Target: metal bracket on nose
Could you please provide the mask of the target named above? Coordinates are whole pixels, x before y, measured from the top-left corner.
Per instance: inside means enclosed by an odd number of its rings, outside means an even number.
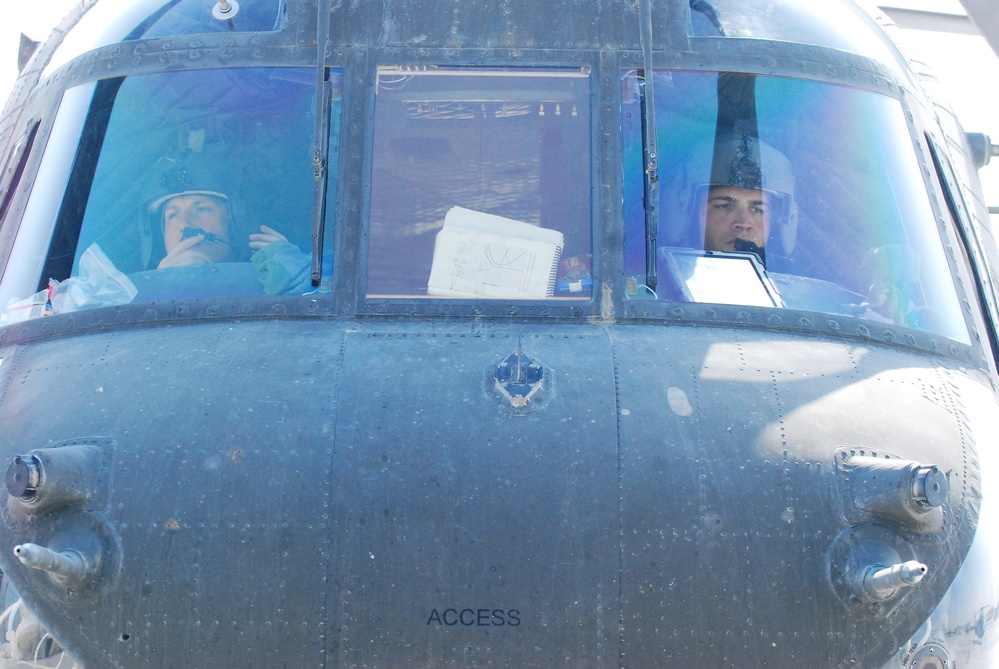
[[[518,343],[518,348],[498,363],[487,368],[485,382],[487,395],[493,398],[504,412],[515,415],[524,415],[536,412],[546,404],[554,394],[555,371],[523,352],[522,346]]]
[[[107,451],[106,440],[97,438],[72,442],[35,450],[23,455],[16,455],[9,464],[6,474],[6,488],[10,497],[17,501],[15,508],[18,513],[30,516],[40,516],[62,508],[102,500],[107,495],[107,478],[105,474]]]
[[[17,455],[9,465],[6,475],[6,484],[9,494],[24,501],[33,501],[36,495],[41,481],[41,463],[36,455]]]
[[[861,573],[856,575],[853,584],[853,589],[856,594],[865,601],[873,603],[885,601],[894,596],[899,589],[914,586],[920,582],[926,575],[928,571],[927,566],[915,560],[911,560],[888,566],[880,565],[871,566]]]
[[[104,514],[110,497],[110,467],[116,441],[106,437],[88,437],[70,440],[14,456],[8,464],[6,475],[6,498],[0,502],[0,516],[9,528],[16,528],[17,543],[4,549],[12,552],[17,561],[11,569],[32,582],[31,587],[67,605],[95,599],[116,579],[121,562],[122,546],[118,533]]]
[[[65,587],[79,587],[94,579],[100,572],[100,552],[92,556],[86,556],[80,550],[74,549],[53,550],[47,547],[32,543],[19,544],[14,549],[15,556],[26,566],[49,574],[56,583]]]
[[[828,573],[833,589],[842,602],[855,611],[878,616],[888,616],[895,609],[908,593],[916,589],[929,574],[929,568],[918,559],[912,546],[885,526],[866,524],[848,528],[833,541],[828,554]]]
[[[847,515],[860,514],[877,517],[902,531],[925,535],[941,530],[945,519],[944,512],[950,497],[949,480],[947,474],[937,466],[888,456],[858,453],[851,449],[842,449],[837,455],[837,467],[842,478],[840,482]]]

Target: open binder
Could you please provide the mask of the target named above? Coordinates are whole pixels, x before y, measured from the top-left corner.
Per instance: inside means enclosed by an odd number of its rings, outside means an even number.
[[[428,294],[437,296],[524,299],[551,297],[554,292],[558,266],[565,238],[561,232],[498,216],[475,211],[455,206],[447,212],[442,230],[437,234],[433,260],[428,286]]]

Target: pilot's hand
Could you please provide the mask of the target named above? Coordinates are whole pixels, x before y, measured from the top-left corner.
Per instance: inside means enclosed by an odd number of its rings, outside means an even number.
[[[205,240],[204,235],[197,235],[180,241],[177,244],[159,264],[157,268],[163,268],[202,264],[208,264],[213,262],[212,258],[200,250],[193,248]]]
[[[249,237],[250,240],[249,245],[251,249],[261,249],[270,244],[279,241],[287,241],[287,238],[279,232],[267,226],[261,225],[260,228],[261,232],[252,234]]]

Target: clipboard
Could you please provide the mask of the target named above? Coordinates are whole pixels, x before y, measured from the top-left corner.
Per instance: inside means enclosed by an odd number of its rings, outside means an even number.
[[[766,307],[785,307],[784,303],[777,289],[756,255],[750,252],[730,251],[712,251],[666,247],[661,247],[658,251],[660,265],[667,268],[672,282],[686,301],[701,303],[711,303]]]

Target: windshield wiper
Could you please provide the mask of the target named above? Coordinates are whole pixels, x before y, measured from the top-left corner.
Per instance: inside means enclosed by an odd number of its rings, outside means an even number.
[[[329,74],[325,64],[325,53],[328,40],[329,24],[329,15],[327,3],[319,1],[317,9],[317,58],[314,139],[312,165],[315,180],[314,187],[312,215],[311,246],[312,257],[311,270],[311,278],[313,286],[319,286],[322,278],[322,258],[324,242],[325,196],[327,181],[327,166],[329,130],[329,111],[332,99],[332,86],[328,79]]]
[[[658,283],[656,258],[659,214],[659,171],[653,83],[654,73],[652,66],[652,19],[651,0],[642,0],[640,7],[640,38],[643,55],[643,70],[641,74],[640,97],[642,129],[645,224],[646,240],[646,286],[654,292]]]

